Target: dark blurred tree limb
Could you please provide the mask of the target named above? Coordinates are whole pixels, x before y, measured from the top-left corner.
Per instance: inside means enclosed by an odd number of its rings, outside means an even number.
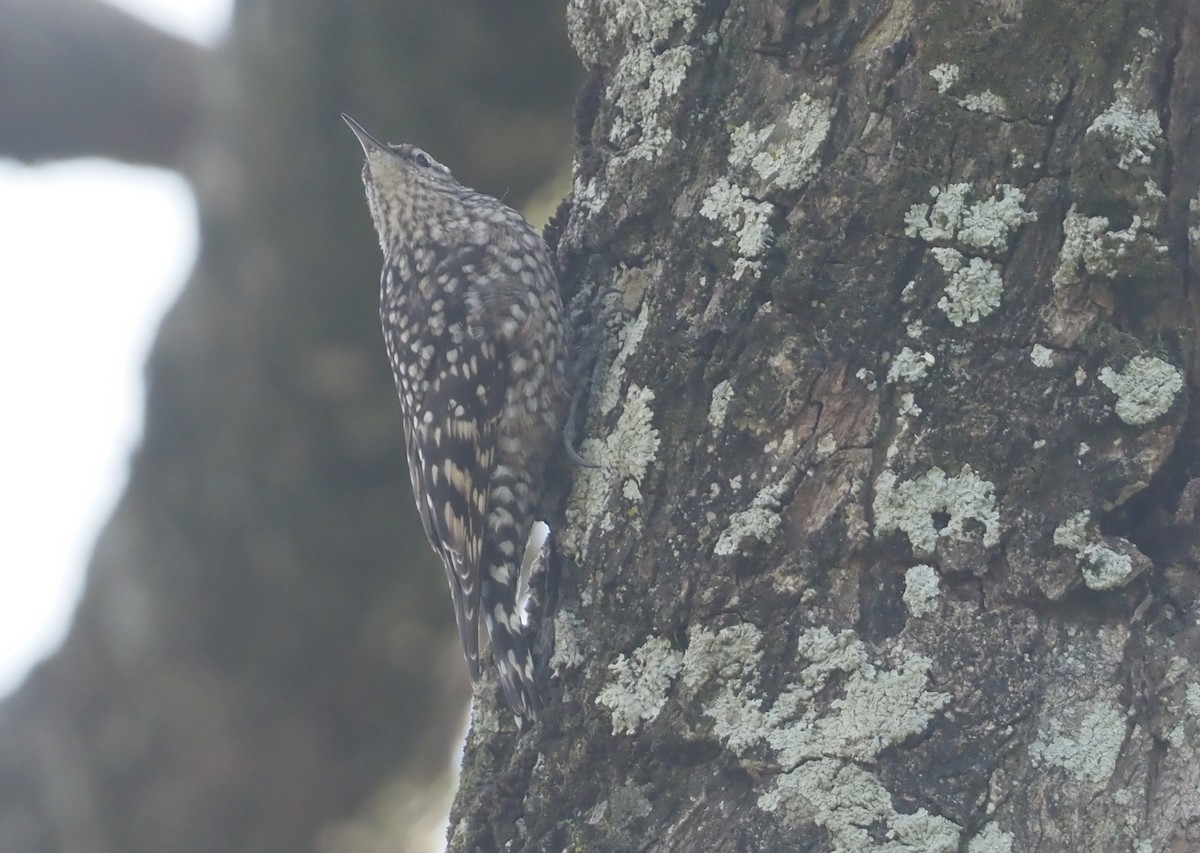
[[[26,161],[99,155],[129,162],[174,166],[195,133],[199,110],[199,78],[205,49],[163,32],[114,7],[92,0],[0,0],[0,154]]]

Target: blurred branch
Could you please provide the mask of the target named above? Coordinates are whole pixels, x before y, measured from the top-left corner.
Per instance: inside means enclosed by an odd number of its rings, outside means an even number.
[[[205,49],[167,34],[107,4],[90,0],[0,0],[0,133],[0,155],[30,160],[84,156],[104,156],[126,161],[173,166],[197,127],[199,75]]]

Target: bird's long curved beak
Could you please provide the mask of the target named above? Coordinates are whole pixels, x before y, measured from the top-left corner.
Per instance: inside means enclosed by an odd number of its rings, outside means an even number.
[[[388,151],[386,146],[367,132],[358,122],[345,113],[341,113],[341,116],[356,136],[365,153],[369,155],[372,150]]]

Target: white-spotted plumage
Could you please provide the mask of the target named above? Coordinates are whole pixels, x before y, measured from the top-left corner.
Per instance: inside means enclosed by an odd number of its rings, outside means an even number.
[[[478,625],[481,612],[503,690],[518,722],[534,718],[539,706],[530,654],[516,599],[520,561],[536,515],[543,468],[559,437],[567,401],[566,352],[558,286],[544,241],[520,214],[495,199],[460,185],[445,167],[414,146],[381,144],[346,116],[367,155],[362,177],[385,261],[381,287],[381,316],[386,346],[402,405],[412,487],[427,537],[446,568],[462,648],[473,680],[480,675]]]

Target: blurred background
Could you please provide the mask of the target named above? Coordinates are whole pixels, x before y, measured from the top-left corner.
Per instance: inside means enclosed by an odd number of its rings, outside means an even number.
[[[567,188],[570,158],[570,114],[581,71],[566,39],[561,5],[553,0],[356,0],[120,0],[0,0],[0,368],[8,399],[0,425],[3,472],[0,572],[0,851],[360,851],[426,849],[438,842],[469,692],[440,567],[429,553],[411,504],[398,409],[377,325],[379,254],[359,182],[360,150],[337,114],[348,111],[379,136],[426,146],[465,183],[500,196],[543,222]]]

